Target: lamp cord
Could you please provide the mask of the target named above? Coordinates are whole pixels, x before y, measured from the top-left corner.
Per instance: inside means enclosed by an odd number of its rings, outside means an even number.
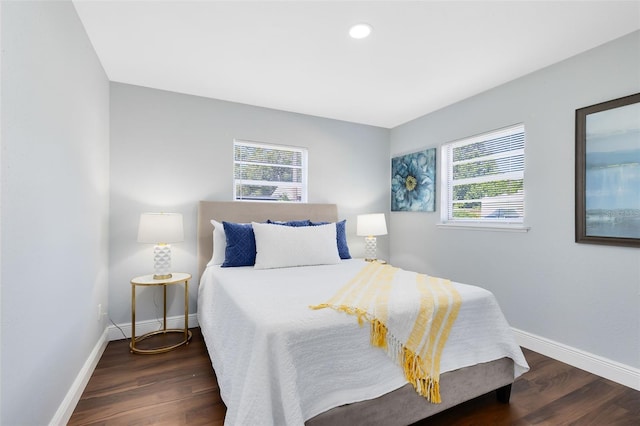
[[[120,326],[117,325],[111,318],[112,317],[108,317],[109,321],[120,331],[123,336],[124,339],[126,340],[130,340],[126,335]]]
[[[160,287],[158,287],[155,292],[152,298],[155,306],[156,316],[156,318],[155,318],[158,323],[158,330],[159,330],[163,327],[163,323],[161,322],[159,318],[160,310],[157,299],[158,294],[160,291]]]
[[[162,327],[162,323],[159,318],[159,309],[160,309],[158,304],[157,297],[156,297],[158,293],[157,290],[152,298],[154,303],[156,312],[156,321],[158,322],[159,326],[158,331]],[[125,340],[131,340],[131,338],[126,336],[126,335],[122,328],[115,323],[109,315],[108,318],[111,324],[119,330]]]

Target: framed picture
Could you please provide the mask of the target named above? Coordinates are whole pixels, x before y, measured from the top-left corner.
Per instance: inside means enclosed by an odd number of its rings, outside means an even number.
[[[400,211],[431,212],[435,211],[435,183],[436,161],[436,147],[422,151],[408,154],[392,158],[391,207],[391,211]]]
[[[640,247],[640,93],[632,95],[576,110],[576,157],[575,161],[576,185],[576,216],[575,220],[576,232],[576,242],[584,243]]]

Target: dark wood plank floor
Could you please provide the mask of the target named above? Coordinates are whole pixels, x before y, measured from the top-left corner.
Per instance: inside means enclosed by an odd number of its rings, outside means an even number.
[[[190,344],[167,353],[155,355],[130,355],[127,340],[110,342],[84,392],[68,425],[222,425],[226,409],[220,398],[218,385],[200,332],[197,328],[192,330],[193,338]],[[510,405],[496,402],[495,393],[485,395],[420,422],[419,426],[483,425],[629,425],[640,426],[640,392],[633,390],[525,349],[525,355],[532,369],[513,384]]]

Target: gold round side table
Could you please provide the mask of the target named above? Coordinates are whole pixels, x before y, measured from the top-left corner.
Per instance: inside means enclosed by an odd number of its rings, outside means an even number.
[[[154,354],[166,352],[188,343],[192,337],[192,333],[188,329],[188,283],[192,276],[187,273],[172,273],[172,277],[165,279],[154,279],[153,274],[136,277],[131,280],[132,298],[132,334],[130,346],[131,353],[146,354]],[[146,333],[140,336],[136,337],[135,330],[136,324],[135,320],[136,310],[136,286],[163,286],[164,305],[163,316],[163,328],[159,330]],[[167,286],[179,284],[184,283],[184,329],[167,329]],[[169,333],[182,333],[184,337],[182,341],[174,344],[147,349],[141,349],[136,347],[136,343],[155,335],[164,334]]]

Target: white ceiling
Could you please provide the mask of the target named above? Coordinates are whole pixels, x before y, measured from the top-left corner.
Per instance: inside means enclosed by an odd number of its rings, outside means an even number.
[[[74,0],[75,7],[110,80],[125,83],[301,113],[391,128],[624,35],[640,28],[640,1],[299,1],[102,1]],[[373,34],[365,40],[353,40],[348,35],[349,26],[360,21],[373,25]]]

